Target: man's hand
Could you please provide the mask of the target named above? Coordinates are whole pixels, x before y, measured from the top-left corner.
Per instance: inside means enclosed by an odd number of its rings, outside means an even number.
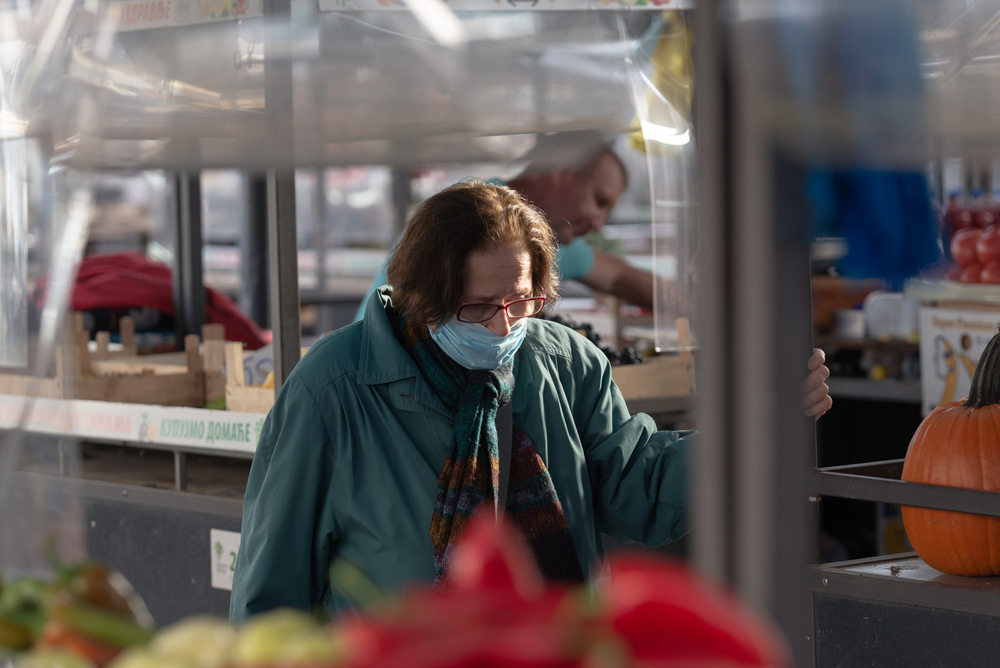
[[[829,394],[829,387],[824,383],[831,373],[825,365],[825,352],[820,349],[814,349],[812,355],[806,363],[810,373],[804,383],[803,389],[804,393],[804,412],[806,416],[813,416],[817,419],[828,411],[833,406],[833,401]]]

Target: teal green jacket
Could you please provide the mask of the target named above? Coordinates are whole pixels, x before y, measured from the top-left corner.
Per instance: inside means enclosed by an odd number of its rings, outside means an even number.
[[[428,532],[434,508],[438,475],[448,453],[453,419],[394,336],[385,313],[388,293],[382,288],[369,299],[364,319],[319,340],[290,374],[264,424],[251,469],[244,501],[241,539],[229,612],[234,622],[282,605],[306,609],[322,606],[332,615],[351,606],[327,584],[327,565],[339,555],[356,563],[386,591],[410,581],[432,581],[435,575],[432,543]],[[607,358],[590,341],[560,324],[530,318],[526,337],[515,358],[514,420],[529,435],[550,472],[570,528],[583,571],[591,572],[603,556],[602,532],[623,541],[655,545],[679,538],[685,531],[687,455],[690,433],[657,431],[653,419],[641,413],[631,417],[613,380]]]

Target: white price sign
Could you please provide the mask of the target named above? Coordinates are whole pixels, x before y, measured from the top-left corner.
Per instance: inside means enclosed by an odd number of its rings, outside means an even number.
[[[237,532],[215,529],[210,529],[211,565],[211,587],[219,589],[232,591],[236,560],[239,550],[241,534]]]

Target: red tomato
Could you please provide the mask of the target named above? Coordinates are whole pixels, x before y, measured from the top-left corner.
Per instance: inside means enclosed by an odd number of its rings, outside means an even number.
[[[985,229],[992,225],[996,222],[994,214],[990,209],[984,208],[980,208],[972,211],[972,218],[973,222],[977,227]]]
[[[986,264],[985,264],[980,274],[979,282],[986,284],[1000,284],[1000,260],[995,260]]]
[[[960,281],[961,271],[962,273],[962,267],[957,266],[950,269],[944,276],[944,280],[953,281]]]
[[[1000,227],[994,225],[985,230],[976,243],[976,252],[977,260],[984,265],[994,260],[1000,259]]]
[[[982,230],[976,229],[964,229],[955,233],[950,242],[950,250],[953,258],[960,267],[967,266],[976,260],[976,241],[984,234]]]
[[[954,207],[950,207],[946,213],[946,217],[949,227],[952,232],[956,232],[959,230],[969,228],[973,226],[972,214],[966,209],[958,206]]]
[[[982,269],[982,265],[977,262],[973,262],[961,270],[960,281],[966,283],[978,283]]]

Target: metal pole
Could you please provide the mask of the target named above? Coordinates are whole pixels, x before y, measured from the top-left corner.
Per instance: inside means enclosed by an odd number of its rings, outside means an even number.
[[[174,270],[172,275],[175,310],[175,327],[179,343],[185,336],[193,333],[199,334],[205,321],[205,297],[202,255],[203,251],[200,185],[200,173],[179,172],[175,178],[176,228],[175,239]]]
[[[696,12],[695,60],[698,70],[696,113],[699,148],[699,294],[701,346],[698,421],[702,434],[695,456],[692,496],[695,530],[692,535],[693,562],[708,575],[730,582],[747,602],[773,617],[788,637],[797,666],[812,665],[810,613],[805,577],[810,537],[806,481],[814,447],[812,424],[802,415],[801,388],[811,344],[808,249],[801,196],[794,192],[803,175],[792,162],[781,159],[767,125],[762,97],[766,73],[754,62],[733,60],[730,53],[752,28],[742,24],[738,31],[720,17],[718,0],[699,0]]]
[[[730,160],[732,271],[730,294],[731,319],[728,337],[731,349],[733,408],[732,414],[733,534],[734,585],[750,604],[769,613],[784,631],[798,666],[810,665],[809,595],[805,585],[810,542],[806,476],[814,461],[815,438],[813,421],[803,415],[802,385],[811,348],[811,330],[807,224],[808,208],[800,191],[807,166],[785,156],[775,141],[767,81],[774,73],[766,59],[729,59]],[[760,43],[770,35],[764,23],[746,22],[729,31],[727,42],[734,50]]]
[[[291,61],[287,59],[277,60],[265,56],[264,71],[265,111],[269,132],[267,144],[271,161],[278,166],[267,171],[267,200],[270,279],[270,302],[274,355],[274,385],[276,394],[300,358],[301,335],[300,331],[295,188],[294,153],[295,141],[293,123],[293,85]],[[264,0],[265,54],[280,53],[290,38],[291,0]]]
[[[395,207],[395,230],[397,239],[403,233],[408,219],[409,207],[412,197],[412,186],[409,168],[405,167],[395,167],[392,172],[392,182],[393,200]]]
[[[299,290],[298,284],[297,247],[295,216],[295,187],[293,170],[269,170],[267,182],[268,188],[268,233],[270,252],[270,306],[271,310],[274,356],[274,381],[276,394],[299,360],[301,343]]]
[[[327,245],[326,212],[325,176],[326,170],[318,167],[315,171],[314,212],[314,228],[316,236],[315,243],[317,255],[317,289],[320,294],[325,294],[327,290],[326,257]]]
[[[265,175],[249,174],[245,177],[247,205],[243,233],[240,240],[241,255],[240,268],[240,307],[246,313],[260,326],[266,328],[270,327],[269,298],[269,276],[267,218],[267,181]]]
[[[187,484],[187,478],[186,453],[178,451],[174,451],[175,489],[181,491],[186,490]]]
[[[698,84],[695,88],[695,104],[699,175],[699,196],[698,211],[700,231],[698,298],[700,314],[699,400],[697,406],[697,423],[701,431],[691,473],[691,497],[693,525],[698,528],[692,533],[692,563],[708,576],[721,581],[731,581],[733,574],[731,535],[731,446],[733,438],[732,353],[728,339],[731,329],[730,271],[732,251],[729,214],[731,210],[727,161],[729,137],[725,86],[725,41],[718,15],[717,0],[700,0],[695,9],[695,60]]]

